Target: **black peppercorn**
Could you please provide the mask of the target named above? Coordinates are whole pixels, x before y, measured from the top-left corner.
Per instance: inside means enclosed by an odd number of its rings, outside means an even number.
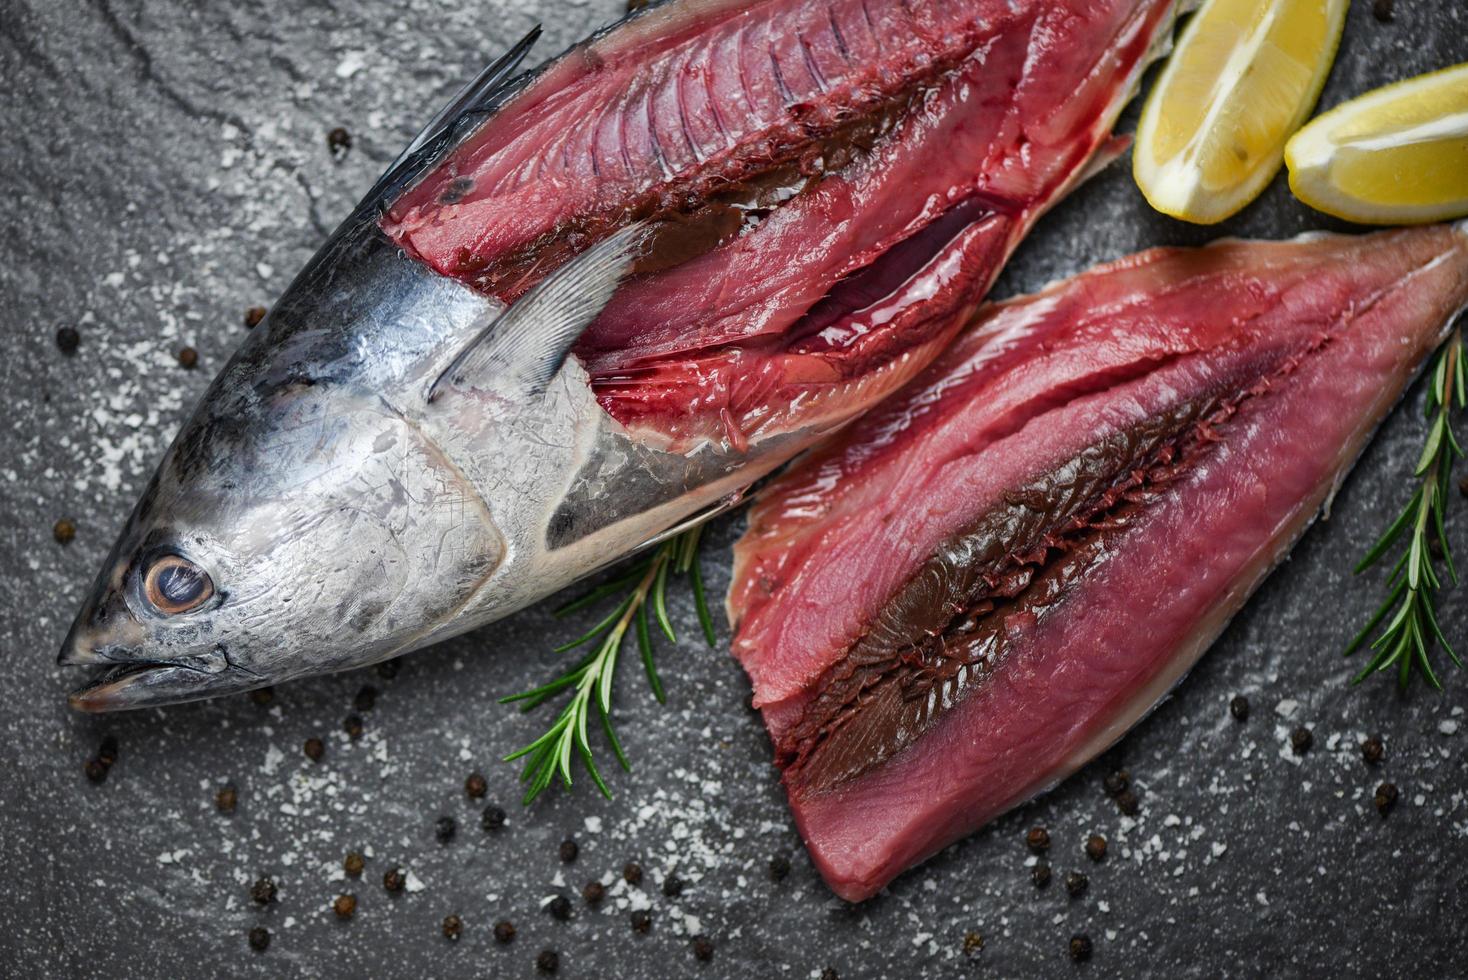
[[[664,896],[671,898],[676,898],[681,895],[683,888],[683,881],[675,875],[670,874],[664,879],[661,890]]]
[[[1234,719],[1240,722],[1248,721],[1250,707],[1248,699],[1242,695],[1237,695],[1231,699],[1229,706],[1229,710]]]
[[[1039,863],[1032,868],[1031,873],[1032,881],[1036,888],[1046,888],[1050,882],[1052,875],[1051,869],[1047,864]]]
[[[840,980],[840,976],[837,970],[832,967],[825,967],[822,972],[820,980]]]
[[[540,952],[537,957],[536,962],[536,967],[541,973],[553,974],[557,972],[559,967],[559,956],[555,951],[547,949]]]
[[[116,762],[118,755],[118,740],[110,735],[102,738],[96,758],[109,768]]]
[[[84,772],[88,780],[94,783],[101,783],[105,781],[108,773],[108,767],[98,759],[93,758],[86,761],[84,765]]]
[[[629,862],[624,865],[623,872],[623,878],[629,885],[636,886],[640,886],[643,879],[643,870],[641,866],[635,862]]]
[[[493,928],[493,933],[495,940],[501,944],[507,944],[513,941],[516,935],[516,930],[513,924],[508,921],[498,921]]]
[[[1087,839],[1084,846],[1085,852],[1090,859],[1096,862],[1104,861],[1107,851],[1107,840],[1099,834],[1092,834]]]
[[[363,721],[359,715],[353,714],[347,716],[343,722],[343,729],[351,740],[355,741],[361,738],[364,730]]]
[[[383,886],[387,892],[396,894],[402,892],[406,883],[406,877],[400,869],[396,868],[392,868],[385,873],[383,879]]]
[[[454,838],[456,831],[456,823],[452,817],[446,815],[439,817],[435,824],[435,837],[438,843],[446,845]]]
[[[1380,735],[1372,735],[1362,742],[1361,747],[1363,758],[1366,763],[1374,765],[1380,763],[1385,757],[1385,745]]]
[[[199,359],[198,352],[193,347],[185,346],[178,351],[177,355],[177,359],[180,365],[187,369],[191,369],[197,366]]]
[[[708,962],[713,958],[714,948],[714,944],[704,936],[700,935],[692,938],[692,948],[695,958],[701,962]]]
[[[1114,770],[1105,777],[1103,787],[1108,796],[1115,797],[1129,788],[1129,773],[1125,770]]]
[[[351,147],[352,141],[350,133],[343,127],[335,127],[328,132],[326,137],[329,151],[335,159],[341,159]]]
[[[500,830],[505,824],[507,816],[504,810],[496,806],[490,805],[482,813],[481,822],[483,829],[487,832],[494,832]]]
[[[465,779],[465,791],[468,796],[473,799],[483,798],[487,792],[487,782],[484,776],[477,772],[473,772]]]
[[[460,938],[462,931],[462,921],[458,915],[452,914],[444,918],[442,925],[442,932],[445,938],[452,940],[456,940]]]
[[[307,739],[304,744],[303,749],[306,756],[313,762],[319,762],[324,755],[325,747],[323,741],[318,738],[313,737]]]
[[[254,306],[247,309],[244,316],[244,324],[247,329],[253,329],[265,318],[267,311],[265,307],[259,306]]]
[[[1083,962],[1090,959],[1093,951],[1092,942],[1086,934],[1077,934],[1072,936],[1069,942],[1069,955],[1074,961]]]
[[[354,706],[357,711],[362,712],[366,712],[370,711],[374,708],[377,695],[377,689],[369,685],[365,685],[359,689],[354,698]]]
[[[595,905],[599,904],[603,899],[605,895],[605,888],[600,881],[595,880],[591,880],[584,885],[582,891],[583,898],[588,904]]]
[[[1310,729],[1303,727],[1298,727],[1290,734],[1290,741],[1293,752],[1297,755],[1303,755],[1309,751],[1313,744],[1313,735]]]
[[[80,334],[75,328],[67,326],[59,328],[56,333],[55,340],[57,346],[61,353],[68,356],[75,354],[80,344]]]
[[[248,935],[248,941],[251,948],[257,952],[263,952],[267,950],[270,944],[271,936],[269,932],[265,927],[257,926],[250,929]]]
[[[1120,793],[1115,797],[1116,804],[1121,813],[1127,816],[1135,816],[1139,810],[1139,803],[1135,794],[1130,788]]]
[[[272,687],[267,686],[265,687],[257,688],[249,692],[248,696],[251,702],[259,706],[264,706],[270,704],[273,700],[274,695]]]
[[[1072,872],[1067,874],[1065,878],[1065,886],[1068,893],[1072,898],[1080,897],[1087,889],[1089,883],[1087,876],[1079,872]]]
[[[76,524],[68,518],[60,518],[53,524],[53,537],[56,542],[63,545],[69,544],[76,537]]]
[[[343,862],[343,868],[345,873],[351,877],[359,877],[365,868],[365,859],[362,854],[355,852],[351,852],[346,855]]]
[[[1393,783],[1385,782],[1378,786],[1374,796],[1374,805],[1383,818],[1395,805],[1399,797],[1399,790]]]
[[[632,930],[639,934],[646,934],[650,931],[652,924],[652,918],[650,912],[646,910],[637,910],[631,913],[630,922]]]
[[[1037,826],[1031,828],[1026,835],[1026,845],[1032,853],[1039,854],[1045,852],[1050,847],[1050,836],[1044,827]]]
[[[390,680],[396,677],[400,669],[400,661],[393,659],[378,664],[376,668],[378,675],[384,679]]]
[[[572,911],[572,907],[570,901],[563,895],[557,895],[545,906],[554,919],[561,921],[566,921],[571,917]]]
[[[1373,0],[1372,7],[1372,12],[1374,17],[1378,22],[1385,23],[1391,23],[1394,19],[1394,4],[1393,0]]]
[[[558,852],[560,860],[564,863],[571,863],[575,861],[579,854],[579,847],[575,840],[569,838],[560,843]]]
[[[276,900],[277,896],[277,887],[271,878],[263,877],[256,880],[250,889],[250,896],[255,903],[261,905],[267,905]]]
[[[781,854],[777,854],[770,859],[769,864],[770,877],[776,882],[783,881],[789,874],[791,870],[791,863],[788,856]]]
[[[236,787],[231,783],[227,783],[217,791],[215,798],[216,807],[219,812],[227,814],[235,812],[238,796]]]
[[[345,919],[349,919],[354,915],[357,905],[357,901],[355,896],[351,894],[341,894],[333,901],[333,909],[338,918]]]

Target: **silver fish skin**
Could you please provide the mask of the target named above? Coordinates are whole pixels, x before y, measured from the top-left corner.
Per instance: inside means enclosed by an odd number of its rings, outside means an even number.
[[[530,393],[507,370],[460,381],[430,402],[429,390],[467,344],[505,313],[504,306],[409,259],[365,216],[352,220],[310,263],[211,385],[142,495],[64,642],[59,663],[103,668],[71,701],[75,708],[103,711],[201,699],[389,659],[498,619],[635,550],[697,513],[737,499],[741,489],[822,434],[792,432],[738,454],[709,443],[688,454],[663,452],[634,441],[595,402],[583,368],[568,357],[542,392]],[[169,615],[152,600],[170,585],[187,600],[191,581],[165,581],[178,567],[203,571],[211,594],[195,608]]]
[[[410,256],[382,227],[384,210],[513,97],[564,66],[593,61],[599,40],[624,36],[635,43],[656,26],[730,7],[729,0],[674,0],[607,29],[541,70],[510,79],[535,38],[533,34],[475,79],[422,131],[290,286],[217,377],[176,437],[135,507],[64,640],[58,662],[95,672],[70,702],[86,711],[109,711],[197,700],[380,662],[493,622],[739,501],[745,488],[858,415],[872,399],[743,440],[706,439],[691,447],[629,430],[599,404],[584,365],[568,352],[635,260],[640,240],[596,266],[597,244],[566,262],[510,306]],[[1010,249],[1037,215],[1082,179],[1147,61],[1165,46],[1173,5],[1165,0],[1137,0],[1135,9],[1150,51],[1115,77],[1102,114],[1074,136],[1091,148],[1021,220],[1004,247]],[[903,353],[904,372],[924,363]]]

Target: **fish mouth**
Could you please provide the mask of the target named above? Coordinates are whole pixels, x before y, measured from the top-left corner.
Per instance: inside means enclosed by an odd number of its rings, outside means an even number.
[[[75,709],[91,713],[99,713],[189,702],[247,690],[261,685],[264,681],[259,675],[231,663],[224,646],[217,646],[205,654],[172,660],[138,658],[116,648],[104,647],[89,651],[63,652],[62,664],[101,664],[87,683],[69,696],[69,704]]]

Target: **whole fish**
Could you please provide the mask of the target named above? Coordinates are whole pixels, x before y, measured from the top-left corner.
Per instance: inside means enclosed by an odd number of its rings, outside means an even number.
[[[896,389],[944,348],[1034,220],[1114,150],[1109,126],[1172,25],[1171,0],[680,0],[638,12],[531,73],[511,78],[536,38],[534,33],[479,76],[425,128],[308,265],[214,381],[148,484],[65,641],[59,662],[101,668],[72,704],[99,711],[197,699],[384,660],[495,620],[735,502],[743,488]]]
[[[1468,301],[1468,229],[1438,226],[1360,236],[1308,236],[1288,242],[1225,241],[1200,249],[1158,249],[1102,266],[1028,297],[990,306],[924,374],[761,493],[739,545],[729,603],[736,654],[750,674],[798,825],[816,866],[836,893],[853,902],[872,896],[900,872],[1059,781],[1117,740],[1178,681],[1298,538],[1342,480],[1367,439]]]

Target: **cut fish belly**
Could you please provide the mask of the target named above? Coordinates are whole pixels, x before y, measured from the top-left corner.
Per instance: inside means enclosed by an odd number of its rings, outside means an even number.
[[[1359,237],[1318,235],[1281,243],[1225,241],[1197,250],[1157,249],[1095,269],[1028,297],[986,307],[949,350],[913,382],[762,492],[739,545],[728,603],[736,653],[752,679],[798,823],[814,861],[836,893],[853,901],[871,896],[900,872],[1069,774],[1125,732],[1181,677],[1303,531],[1468,297],[1468,232],[1435,226]]]
[[[765,0],[755,3],[687,0],[663,5],[564,55],[528,82],[385,214],[382,228],[412,256],[508,305],[573,256],[632,221],[649,221],[657,229],[647,255],[576,347],[601,406],[633,432],[675,450],[714,440],[733,447],[803,427],[841,424],[911,377],[949,341],[1035,219],[1078,181],[1109,139],[1111,123],[1171,23],[1173,3],[1162,0],[1020,0]]]

